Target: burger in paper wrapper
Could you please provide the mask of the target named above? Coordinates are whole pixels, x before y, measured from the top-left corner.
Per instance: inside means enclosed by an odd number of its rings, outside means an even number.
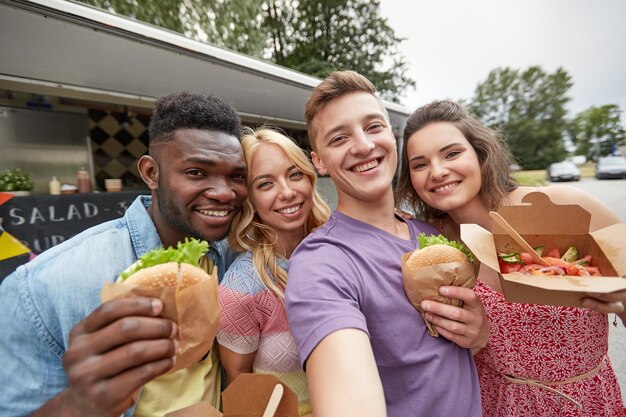
[[[433,236],[427,236],[422,232],[418,237],[420,248],[402,256],[402,268],[404,289],[412,305],[420,312],[429,332],[432,336],[439,337],[438,333],[433,326],[425,317],[420,305],[423,300],[431,300],[455,306],[461,306],[461,300],[453,299],[442,296],[439,292],[440,286],[459,286],[473,289],[476,281],[476,270],[474,257],[468,249],[460,243],[453,241],[449,241],[443,235]]]
[[[162,299],[164,307],[161,316],[172,320],[177,323],[178,331],[176,338],[179,345],[175,364],[169,373],[183,369],[203,358],[212,347],[219,323],[220,310],[217,295],[217,270],[205,255],[208,250],[208,242],[195,239],[186,239],[185,242],[179,242],[177,248],[157,249],[146,253],[136,262],[120,274],[115,284],[107,283],[100,294],[102,303],[118,297],[138,296]]]

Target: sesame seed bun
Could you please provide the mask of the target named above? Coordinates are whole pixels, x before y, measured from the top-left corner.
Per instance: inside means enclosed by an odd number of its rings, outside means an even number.
[[[140,270],[128,277],[125,282],[130,284],[155,288],[164,287],[174,287],[178,286],[184,288],[197,283],[202,280],[210,279],[210,276],[202,269],[186,263],[169,262],[164,264],[157,265]]]
[[[442,244],[435,244],[421,249],[415,250],[409,258],[407,259],[406,264],[410,269],[416,269],[422,267],[430,266],[438,264],[460,262],[469,262],[467,256],[459,250],[450,246]]]

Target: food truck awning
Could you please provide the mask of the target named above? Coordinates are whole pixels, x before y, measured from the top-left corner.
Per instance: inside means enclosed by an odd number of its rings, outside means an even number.
[[[209,92],[229,100],[241,113],[244,119],[259,122],[266,121],[292,128],[304,128],[303,108],[310,91],[319,83],[319,79],[241,54],[189,39],[176,33],[80,4],[61,0],[36,0],[24,1],[0,0],[0,88],[4,89],[121,105],[150,108],[155,97],[176,90],[192,90]],[[395,133],[400,132],[409,113],[405,107],[385,101]]]

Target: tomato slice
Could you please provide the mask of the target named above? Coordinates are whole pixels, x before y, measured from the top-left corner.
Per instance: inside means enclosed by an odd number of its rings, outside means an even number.
[[[577,264],[573,264],[568,267],[566,272],[568,276],[579,276],[583,270],[582,266]]]
[[[547,253],[544,258],[545,260],[545,257],[560,258],[561,256],[559,250],[556,248],[554,248]]]
[[[527,252],[523,252],[521,253],[520,254],[521,262],[526,265],[532,264],[533,262],[533,260],[531,254]]]
[[[508,263],[501,260],[499,260],[499,264],[501,273],[510,273],[518,271],[523,265],[518,263]]]

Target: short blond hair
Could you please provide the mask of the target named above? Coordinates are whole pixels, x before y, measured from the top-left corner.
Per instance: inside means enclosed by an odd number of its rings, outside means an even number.
[[[348,93],[355,92],[363,92],[368,93],[378,98],[376,94],[376,89],[372,83],[365,77],[357,72],[349,71],[337,71],[333,72],[315,87],[305,105],[305,117],[311,149],[316,150],[315,141],[316,129],[314,128],[313,121],[317,115],[327,103]]]

